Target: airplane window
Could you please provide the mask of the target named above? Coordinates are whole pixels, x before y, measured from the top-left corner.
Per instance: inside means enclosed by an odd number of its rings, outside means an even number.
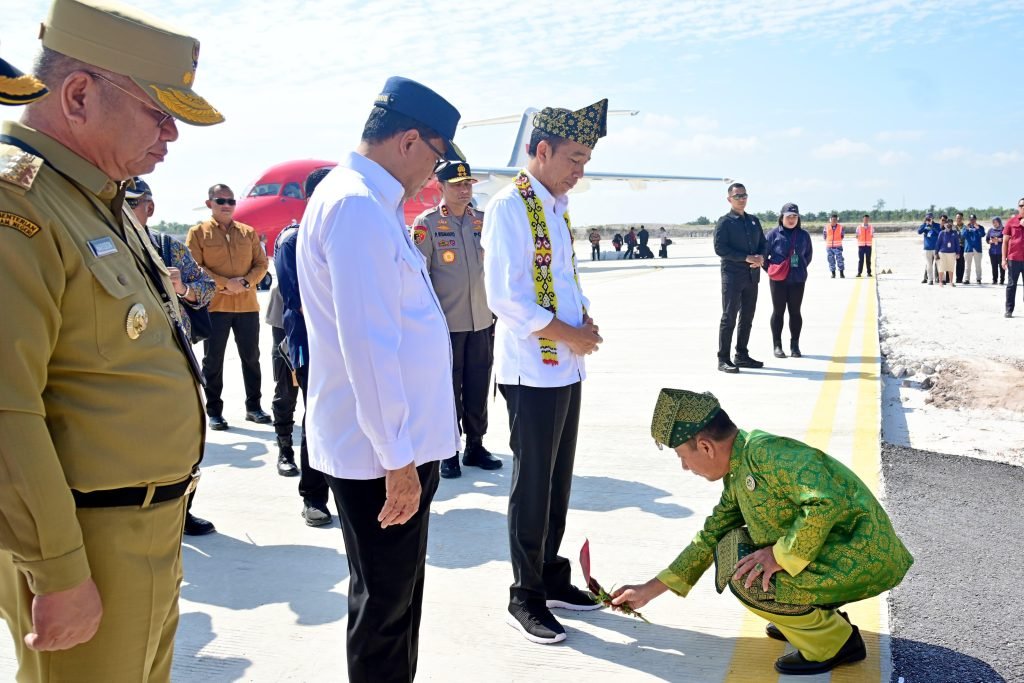
[[[298,199],[302,199],[302,193],[299,184],[295,182],[290,182],[285,185],[282,194],[285,197]]]
[[[249,197],[272,196],[276,196],[281,190],[281,183],[265,183],[255,185],[248,194]]]

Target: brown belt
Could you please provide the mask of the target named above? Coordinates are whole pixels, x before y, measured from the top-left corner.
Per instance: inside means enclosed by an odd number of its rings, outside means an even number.
[[[126,506],[140,507],[145,504],[150,488],[143,486],[85,492],[75,490],[71,491],[77,507],[82,508],[124,507]],[[154,487],[148,504],[155,504],[177,499],[194,491],[200,477],[200,472],[196,469],[189,478],[177,483]]]

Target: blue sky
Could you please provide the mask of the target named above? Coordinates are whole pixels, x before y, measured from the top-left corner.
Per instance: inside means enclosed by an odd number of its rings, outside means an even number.
[[[206,186],[224,181],[240,190],[270,164],[307,156],[337,159],[355,145],[372,100],[390,74],[419,79],[453,101],[467,121],[521,113],[526,106],[582,106],[607,96],[613,109],[640,109],[639,116],[612,118],[588,168],[605,171],[723,176],[746,182],[753,210],[777,209],[790,200],[811,211],[869,207],[881,198],[891,207],[1012,205],[1024,192],[1024,88],[1019,66],[1024,65],[1024,41],[1012,32],[1021,26],[1024,0],[907,2],[890,0],[726,3],[709,1],[624,3],[612,0],[548,3],[545,14],[524,15],[525,3],[270,1],[208,3],[183,0],[140,0],[134,4],[188,29],[203,43],[195,89],[226,114],[228,123],[211,128],[180,126],[181,136],[152,178],[159,220],[198,221]],[[573,198],[574,223],[681,222],[703,215],[714,218],[727,210],[724,187],[719,185],[652,186],[641,192],[599,184]],[[37,28],[49,3],[36,0],[0,0],[4,24],[0,54],[26,69],[37,51]],[[472,164],[502,166],[510,154],[515,124],[462,130],[456,138]]]

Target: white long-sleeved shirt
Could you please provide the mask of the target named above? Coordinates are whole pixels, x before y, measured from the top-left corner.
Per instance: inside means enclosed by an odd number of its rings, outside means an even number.
[[[312,467],[338,478],[371,480],[413,462],[418,465],[454,456],[459,445],[454,398],[451,387],[452,363],[450,339],[445,317],[431,285],[425,262],[406,231],[402,209],[403,187],[381,165],[353,152],[321,182],[306,208],[297,244],[297,269],[309,339],[310,356],[307,416],[309,457]]]
[[[487,205],[481,239],[484,250],[484,274],[488,305],[498,318],[495,330],[494,372],[498,383],[539,387],[563,387],[585,379],[584,358],[574,354],[566,344],[557,342],[558,366],[545,365],[541,359],[538,331],[547,326],[555,316],[537,304],[534,282],[534,243],[525,206],[517,188],[512,184],[497,193]],[[552,271],[557,304],[557,319],[576,327],[582,325],[584,305],[589,312],[590,305],[574,278],[572,236],[563,217],[568,205],[567,196],[555,197],[537,180],[530,175],[531,185],[543,206],[552,249]]]

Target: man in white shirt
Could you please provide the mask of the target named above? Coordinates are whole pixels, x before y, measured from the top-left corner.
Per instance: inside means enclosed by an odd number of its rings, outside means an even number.
[[[311,466],[326,474],[338,507],[351,577],[347,641],[349,681],[412,681],[416,670],[430,502],[438,486],[438,462],[458,450],[459,437],[451,383],[452,363],[448,328],[423,259],[406,230],[402,204],[423,187],[443,160],[464,160],[452,140],[460,115],[452,105],[427,87],[405,78],[389,78],[365,125],[360,145],[321,182],[308,204],[298,235],[297,268],[309,343],[308,415],[310,428],[307,441]],[[370,245],[367,249],[351,250],[355,241]]]
[[[590,594],[572,586],[569,561],[557,554],[564,532],[571,488],[585,356],[596,351],[601,340],[578,281],[565,194],[578,182],[597,142],[606,132],[607,99],[580,110],[546,108],[535,116],[527,167],[488,204],[483,225],[484,271],[488,305],[498,318],[495,334],[495,376],[508,408],[514,466],[508,513],[510,552],[515,580],[510,590],[509,623],[532,642],[548,644],[565,640],[565,631],[549,610],[553,607],[581,610],[600,608]]]

